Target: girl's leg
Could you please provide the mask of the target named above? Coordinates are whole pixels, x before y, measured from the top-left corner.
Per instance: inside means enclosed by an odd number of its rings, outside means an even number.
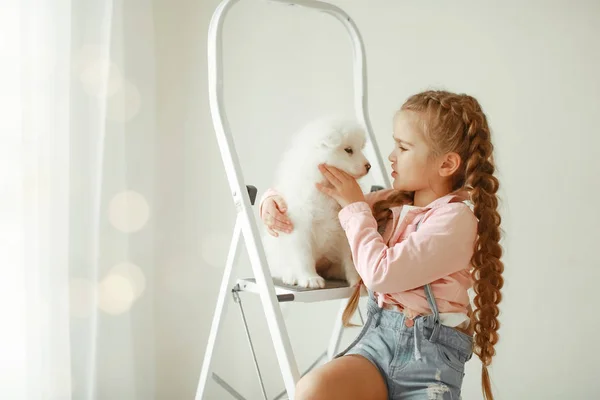
[[[348,355],[333,360],[318,368],[311,371],[299,380],[296,387],[295,400],[319,400],[323,399],[330,400],[386,400],[388,395],[387,386],[378,368],[365,358],[358,355]]]

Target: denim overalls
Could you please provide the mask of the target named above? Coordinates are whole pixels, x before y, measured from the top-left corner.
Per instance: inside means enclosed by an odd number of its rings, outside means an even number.
[[[372,292],[369,291],[369,298],[367,306],[368,317],[361,332],[350,346],[335,357],[354,354],[363,356],[376,366],[384,378],[388,389],[388,398],[392,400],[419,399],[429,400],[460,399],[461,388],[465,364],[472,356],[473,338],[453,328],[441,324],[438,309],[430,285],[424,287],[428,303],[434,314],[419,316],[410,321],[401,311],[380,308]]]

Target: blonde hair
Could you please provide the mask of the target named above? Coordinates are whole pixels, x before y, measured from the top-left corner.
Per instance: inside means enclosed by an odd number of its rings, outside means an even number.
[[[494,347],[499,338],[498,331],[500,324],[498,320],[499,310],[498,305],[502,298],[501,289],[504,283],[502,275],[504,268],[501,258],[503,252],[499,243],[501,218],[498,211],[498,199],[496,194],[499,187],[498,179],[494,176],[495,168],[493,157],[493,146],[486,116],[477,100],[469,95],[452,93],[445,91],[426,91],[411,96],[403,105],[399,111],[414,111],[422,117],[424,135],[430,144],[434,154],[458,153],[462,161],[460,168],[453,176],[453,191],[467,190],[474,205],[474,214],[478,218],[477,237],[471,263],[473,267],[471,274],[474,280],[474,290],[476,294],[474,299],[475,309],[471,316],[471,323],[474,328],[474,352],[483,362],[482,379],[482,391],[485,399],[493,400],[488,368],[495,353]],[[388,198],[377,202],[373,206],[373,213],[381,230],[389,217],[391,207],[406,204],[412,204],[414,196],[413,192],[394,191]],[[345,327],[349,325],[349,321],[358,306],[362,284],[360,280],[342,316]]]

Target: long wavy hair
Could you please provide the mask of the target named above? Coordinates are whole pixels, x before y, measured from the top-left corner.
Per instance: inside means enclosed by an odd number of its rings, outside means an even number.
[[[423,132],[431,147],[434,156],[454,152],[460,155],[462,161],[459,169],[453,177],[453,191],[467,190],[474,205],[474,213],[478,219],[477,238],[471,261],[475,295],[474,301],[475,309],[471,316],[471,325],[474,330],[474,352],[482,360],[482,392],[486,400],[493,400],[488,368],[495,353],[494,347],[499,338],[498,331],[500,324],[498,319],[499,311],[498,305],[502,299],[501,290],[504,282],[502,275],[504,268],[501,258],[503,252],[499,243],[501,218],[499,214],[497,193],[499,186],[498,180],[494,175],[495,169],[490,131],[486,116],[477,100],[469,95],[452,93],[445,91],[426,91],[409,97],[398,112],[408,110],[418,113],[421,117]],[[413,203],[414,192],[395,191],[387,198],[373,204],[373,212],[381,232],[391,215],[390,207]],[[349,321],[357,308],[363,283],[360,281],[351,297],[342,317],[345,326],[350,326]]]

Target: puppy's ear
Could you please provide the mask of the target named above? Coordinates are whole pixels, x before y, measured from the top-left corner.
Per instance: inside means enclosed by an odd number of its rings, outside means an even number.
[[[335,148],[340,146],[342,143],[342,139],[341,135],[337,132],[332,132],[322,140],[321,145],[325,147],[331,148]]]

